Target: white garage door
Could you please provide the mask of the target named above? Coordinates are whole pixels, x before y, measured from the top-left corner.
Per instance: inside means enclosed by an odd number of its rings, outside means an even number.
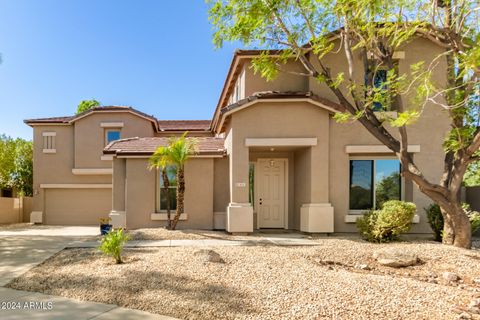
[[[112,198],[112,193],[111,189],[47,189],[45,196],[45,223],[51,225],[99,225],[99,219],[107,217],[111,210]]]

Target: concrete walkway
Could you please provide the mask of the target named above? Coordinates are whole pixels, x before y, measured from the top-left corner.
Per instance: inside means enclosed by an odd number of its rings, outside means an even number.
[[[241,240],[208,239],[188,240],[139,240],[129,241],[125,246],[126,248],[149,247],[200,247],[223,246],[312,246],[319,245],[319,243],[315,241],[307,239],[286,238],[280,237],[262,237],[261,239]],[[83,242],[73,243],[67,247],[76,248],[91,248],[98,247],[100,243],[99,241],[87,241]]]
[[[82,319],[159,319],[164,320],[173,318],[130,309],[122,308],[114,305],[90,302],[32,292],[21,291],[3,287],[9,282],[68,246],[77,246],[85,241],[85,236],[90,236],[90,230],[86,234],[75,229],[56,229],[52,232],[58,236],[38,236],[39,230],[32,231],[28,234],[29,230],[13,235],[9,232],[9,236],[0,235],[0,319],[14,320],[19,319],[66,319],[71,320]],[[48,228],[40,232],[48,235]],[[75,236],[65,236],[69,233]]]

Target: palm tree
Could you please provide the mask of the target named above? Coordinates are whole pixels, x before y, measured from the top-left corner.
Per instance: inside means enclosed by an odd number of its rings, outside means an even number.
[[[169,189],[170,183],[167,171],[169,167],[172,163],[168,147],[162,147],[157,148],[154,154],[150,157],[149,161],[150,165],[149,164],[150,169],[155,168],[161,170],[162,178],[163,182],[163,186],[162,188],[165,195],[166,193],[166,199],[167,221],[167,230],[172,228],[171,220],[170,197]]]
[[[164,183],[163,187],[167,196],[166,200],[168,225],[170,229],[175,230],[181,214],[184,210],[185,181],[184,172],[184,167],[186,162],[190,157],[191,155],[196,153],[197,141],[194,139],[186,137],[188,132],[185,132],[181,137],[171,137],[167,147],[159,147],[155,152],[150,159],[150,167],[158,168],[162,170],[162,176]],[[169,183],[167,171],[168,166],[175,166],[177,179],[176,213],[172,223],[170,220],[170,208],[169,193],[168,189]]]

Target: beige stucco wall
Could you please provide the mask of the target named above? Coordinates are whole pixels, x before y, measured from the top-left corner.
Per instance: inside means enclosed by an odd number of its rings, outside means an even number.
[[[215,158],[214,161],[214,212],[226,212],[226,208],[229,202],[229,178],[228,180],[229,173],[228,160],[227,156],[222,158]]]
[[[113,171],[114,173],[112,179],[113,190],[112,191],[112,210],[121,212],[125,212],[125,206],[126,184],[126,159],[122,158],[114,158],[113,163]]]
[[[101,160],[105,141],[105,128],[100,127],[102,122],[122,122],[121,137],[154,136],[154,130],[150,121],[127,112],[104,112],[91,114],[69,125],[36,125],[33,130],[34,152],[34,190],[33,211],[44,211],[44,216],[48,214],[46,206],[46,200],[53,204],[52,208],[59,209],[63,199],[57,199],[58,193],[54,192],[47,193],[45,189],[40,188],[40,184],[112,184],[112,175],[74,175],[71,170],[75,168],[85,169],[112,168],[112,161]],[[55,132],[56,153],[43,153],[43,132]],[[105,203],[108,199],[110,211],[112,207],[111,190],[107,192],[98,192],[105,198],[98,201]]]
[[[304,76],[294,74],[285,72],[280,73],[277,78],[271,81],[267,81],[258,74],[255,74],[253,68],[250,67],[251,60],[247,59],[244,67],[245,83],[244,96],[249,96],[256,92],[269,91],[308,91],[308,78]],[[283,66],[282,65],[282,70],[288,71],[301,72],[303,71],[301,64],[298,62],[290,62]]]
[[[245,138],[307,138],[318,137],[317,146],[309,147],[305,157],[309,158],[304,164],[315,164],[305,169],[305,180],[299,180],[294,176],[296,169],[303,162],[297,163],[296,157],[291,153],[281,155],[289,159],[289,164],[292,168],[289,172],[289,212],[289,226],[299,226],[299,208],[301,204],[312,203],[328,203],[329,199],[328,180],[328,174],[329,116],[327,111],[309,103],[299,102],[261,102],[232,114],[228,134],[232,142],[229,152],[230,160],[230,174],[231,202],[248,203],[248,187],[239,187],[237,183],[244,183],[248,186],[248,163],[259,157],[245,145]],[[293,198],[297,198],[297,187],[304,192],[297,199],[303,199],[304,203],[297,203]],[[267,157],[270,151],[261,153],[262,157]],[[279,151],[270,154],[277,156]],[[296,185],[293,189],[292,181]],[[300,188],[301,183],[304,187]]]
[[[17,223],[22,222],[23,217],[22,200],[18,198],[12,198],[0,197],[0,224]]]
[[[75,168],[111,168],[111,161],[102,161],[101,158],[105,144],[105,130],[113,128],[101,128],[101,122],[123,122],[124,126],[120,128],[121,132],[121,138],[138,137],[149,137],[154,136],[154,130],[151,121],[145,119],[133,114],[125,112],[104,112],[100,113],[95,113],[78,120],[74,124],[75,154]]]
[[[186,183],[185,204],[185,212],[188,216],[188,220],[179,222],[178,229],[213,229],[213,202],[214,180],[214,160],[211,158],[193,158],[188,161],[185,166],[185,179]],[[155,212],[156,190],[156,170],[150,170],[147,168],[148,164],[148,159],[137,159],[131,158],[126,160],[126,218],[127,228],[134,229],[148,227],[158,227],[166,225],[166,221],[155,221],[151,220],[151,214]]]

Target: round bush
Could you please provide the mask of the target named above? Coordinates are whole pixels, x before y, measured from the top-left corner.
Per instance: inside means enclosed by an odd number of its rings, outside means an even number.
[[[416,211],[416,207],[414,203],[395,200],[391,200],[384,203],[381,210],[375,210],[366,212],[363,216],[357,220],[357,226],[361,234],[367,241],[376,242],[388,242],[397,240],[399,235],[409,231],[411,227],[413,218]]]

